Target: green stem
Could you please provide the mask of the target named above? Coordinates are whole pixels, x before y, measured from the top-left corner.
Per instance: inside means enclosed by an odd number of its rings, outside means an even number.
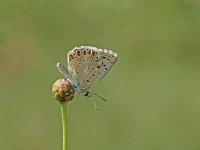
[[[66,102],[62,102],[61,105],[61,111],[62,119],[63,133],[63,150],[67,150],[68,149],[67,145],[68,147],[67,143],[68,145],[67,140],[67,116],[66,112],[67,114],[66,109]]]

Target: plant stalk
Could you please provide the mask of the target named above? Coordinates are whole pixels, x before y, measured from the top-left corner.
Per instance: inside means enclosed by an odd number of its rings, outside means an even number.
[[[67,108],[66,104],[67,106],[66,102],[62,102],[61,105],[61,112],[62,120],[63,134],[63,150],[68,150],[68,143],[67,140],[68,142],[67,135],[67,115],[66,106]]]

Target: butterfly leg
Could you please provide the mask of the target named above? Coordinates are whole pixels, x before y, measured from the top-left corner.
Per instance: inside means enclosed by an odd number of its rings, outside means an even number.
[[[93,100],[94,107],[97,112],[100,112],[99,108],[98,108],[96,103],[94,99],[94,97],[92,97],[92,102]],[[83,95],[86,96],[87,98],[91,97],[91,95],[89,91],[85,91],[87,92]]]

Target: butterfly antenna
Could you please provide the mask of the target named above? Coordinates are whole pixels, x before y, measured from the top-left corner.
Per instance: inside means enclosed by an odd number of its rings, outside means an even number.
[[[97,93],[89,92],[92,94],[96,96],[105,102],[106,102],[108,101],[104,98],[96,94]]]

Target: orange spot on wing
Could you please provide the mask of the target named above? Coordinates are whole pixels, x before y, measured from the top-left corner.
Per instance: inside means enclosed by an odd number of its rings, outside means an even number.
[[[91,50],[90,51],[89,49],[88,54],[91,54]]]
[[[92,55],[93,56],[95,56],[95,52],[93,50]]]
[[[69,55],[69,59],[70,61],[75,58],[73,55]]]
[[[76,52],[79,57],[81,54],[79,50]]]

